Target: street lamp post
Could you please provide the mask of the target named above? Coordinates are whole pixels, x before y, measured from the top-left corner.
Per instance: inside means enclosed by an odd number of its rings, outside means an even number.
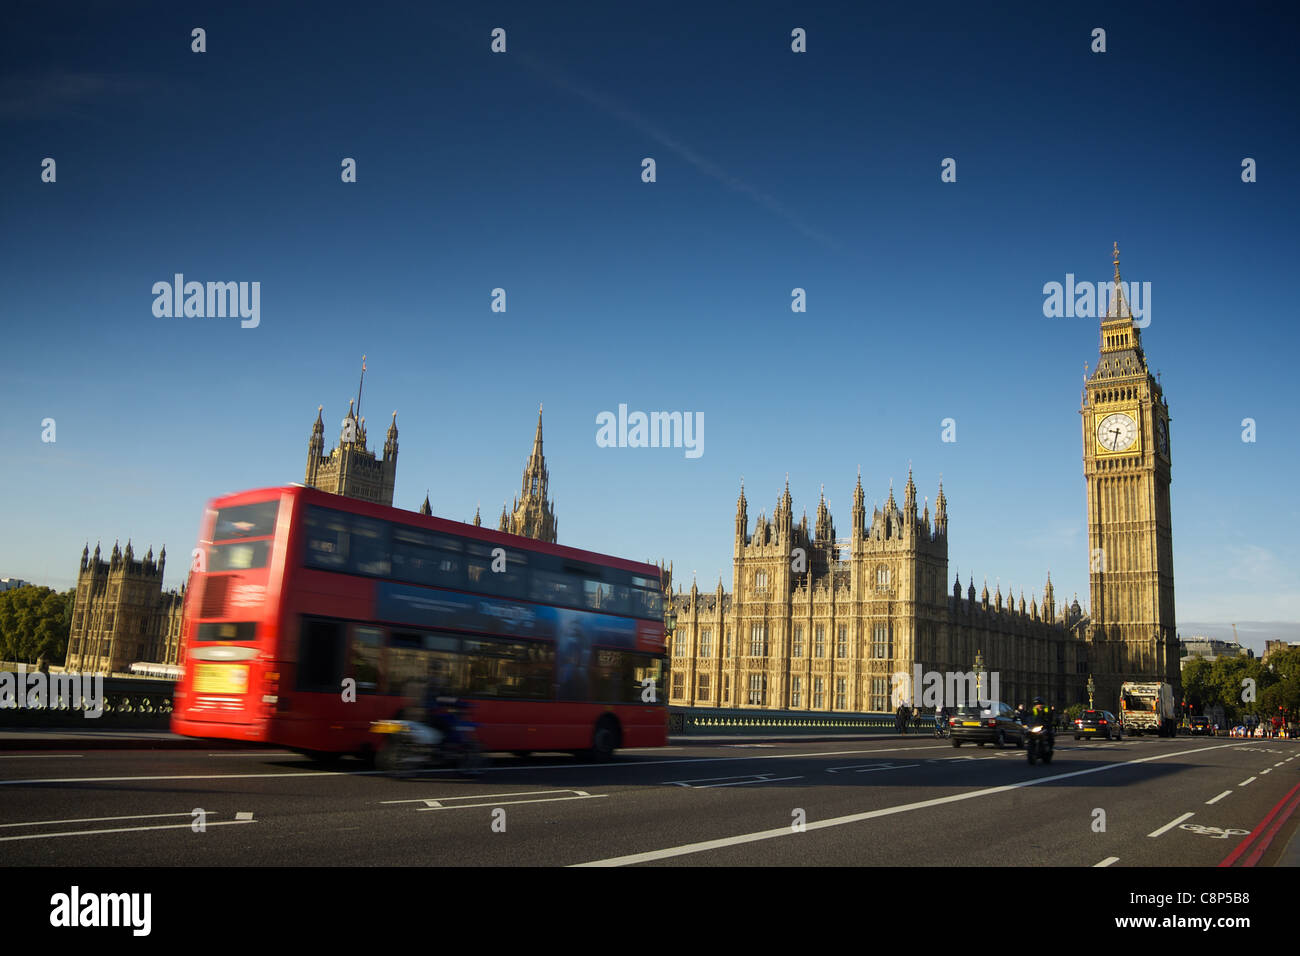
[[[671,603],[671,595],[667,595],[664,604],[664,615],[663,619],[665,635],[669,644],[671,644],[676,629],[677,617]],[[671,653],[665,657],[664,666],[664,681],[665,685],[664,692],[666,701],[668,699],[670,678],[669,674],[670,662],[672,658]]]
[[[1090,673],[1087,684],[1087,690],[1089,701],[1089,710],[1095,709],[1094,705],[1095,685],[1092,674]]]
[[[976,704],[983,700],[982,689],[982,681],[984,661],[982,650],[977,649],[974,667],[976,673],[977,683],[977,695]]]

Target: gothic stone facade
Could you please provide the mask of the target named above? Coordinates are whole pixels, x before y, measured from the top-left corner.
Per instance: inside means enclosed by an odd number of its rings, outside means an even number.
[[[868,523],[860,476],[853,495],[852,534],[838,540],[823,495],[811,533],[806,516],[794,525],[788,485],[770,521],[761,513],[751,535],[743,487],[736,508],[733,592],[700,593],[696,586],[671,598],[678,622],[672,648],[670,703],[682,705],[840,712],[889,711],[896,707],[894,674],[914,671],[971,672],[980,653],[986,671],[998,673],[1002,700],[1015,704],[1039,695],[1059,705],[1076,701],[1086,680],[1085,621],[1076,601],[1058,617],[1049,575],[1042,606],[1003,600],[1000,587],[991,602],[986,585],[978,602],[971,582],[964,600],[957,582],[948,593],[948,503],[941,485],[932,522],[928,507],[918,517],[915,486],[910,471],[901,510],[891,490],[884,509],[875,509]]]
[[[136,560],[130,541],[123,553],[115,542],[109,561],[101,561],[99,544],[91,557],[88,546],[83,550],[77,582],[66,665],[69,670],[87,673],[127,672],[133,662],[176,664],[179,660],[179,649],[183,626],[184,591],[162,591],[166,553],[164,547],[155,562],[151,548],[142,560]]]
[[[557,524],[554,512],[554,501],[548,498],[549,472],[546,466],[543,451],[542,411],[539,406],[539,415],[533,447],[524,469],[520,496],[516,497],[512,507],[503,506],[498,530],[554,544],[557,539]]]
[[[1180,656],[1175,622],[1170,491],[1171,478],[1170,411],[1157,378],[1151,373],[1141,341],[1140,330],[1123,298],[1117,244],[1114,253],[1114,289],[1108,313],[1101,321],[1100,355],[1096,370],[1087,378],[1081,402],[1084,472],[1086,481],[1093,655],[1097,665],[1098,699],[1116,700],[1122,680],[1165,681],[1180,686]]]
[[[990,602],[986,584],[977,602],[972,579],[964,599],[957,581],[948,594],[947,501],[940,485],[933,524],[927,508],[918,519],[911,472],[901,511],[892,497],[867,523],[860,478],[854,494],[851,537],[839,542],[822,499],[814,529],[793,524],[788,486],[770,522],[760,514],[751,536],[743,487],[736,512],[733,590],[671,595],[678,624],[672,647],[670,702],[685,705],[840,711],[890,710],[893,673],[971,671],[979,654],[987,671],[998,673],[1002,700],[1019,704],[1038,694],[1057,706],[1086,701],[1087,680],[1094,677],[1096,706],[1114,710],[1124,680],[1167,681],[1180,689],[1172,562],[1169,409],[1158,380],[1150,371],[1137,326],[1123,295],[1116,244],[1114,286],[1100,330],[1100,359],[1082,394],[1083,466],[1087,496],[1091,616],[1086,616],[1076,600],[1058,614],[1049,575],[1042,605],[1004,602],[999,588]]]
[[[307,486],[373,503],[392,506],[394,494],[398,449],[396,411],[388,428],[382,458],[368,449],[365,419],[360,417],[350,400],[349,411],[343,422],[338,445],[326,455],[324,449],[323,406],[318,406],[318,415],[311,434],[304,482]]]

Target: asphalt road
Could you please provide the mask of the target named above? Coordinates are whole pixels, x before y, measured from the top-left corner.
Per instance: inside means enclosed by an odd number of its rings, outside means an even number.
[[[393,865],[928,866],[1217,866],[1241,847],[1232,864],[1272,865],[1282,859],[1300,812],[1275,832],[1265,853],[1255,852],[1281,813],[1262,825],[1300,784],[1300,742],[1194,738],[1082,742],[1062,736],[1052,765],[1029,767],[1021,749],[952,748],[947,740],[910,737],[831,742],[700,744],[622,752],[613,763],[595,766],[565,755],[495,756],[487,772],[471,782],[445,771],[396,780],[348,762],[325,772],[298,756],[280,750],[106,751],[0,754],[0,865],[134,866]],[[202,810],[203,828],[195,832],[196,810]]]

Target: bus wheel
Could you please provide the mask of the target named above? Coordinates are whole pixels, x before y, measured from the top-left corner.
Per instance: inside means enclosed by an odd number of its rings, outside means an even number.
[[[619,742],[618,724],[612,718],[605,716],[598,721],[593,734],[592,745],[588,755],[593,762],[606,762],[612,759]]]

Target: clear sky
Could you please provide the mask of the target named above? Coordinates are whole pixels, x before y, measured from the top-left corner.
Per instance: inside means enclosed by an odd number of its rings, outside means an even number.
[[[1170,400],[1177,616],[1184,637],[1193,622],[1268,621],[1279,636],[1297,632],[1297,232],[1295,11],[1246,5],[1023,4],[1007,15],[988,5],[744,4],[513,4],[105,5],[47,3],[10,12],[0,44],[0,385],[0,573],[67,588],[85,541],[169,547],[168,586],[180,584],[204,502],[218,493],[302,480],[310,428],[322,403],[331,444],[368,355],[363,407],[374,448],[396,408],[401,442],[395,504],[468,520],[480,502],[488,524],[517,490],[541,401],[560,542],[628,557],[673,560],[678,582],[731,583],[733,510],[743,474],[752,516],[771,511],[788,473],[796,511],[814,512],[822,483],[842,535],[859,464],[869,507],[913,475],[932,505],[941,474],[950,504],[950,564],[963,578],[1039,594],[1049,568],[1059,596],[1088,598],[1080,407],[1083,365],[1098,360],[1097,319],[1044,317],[1044,283],[1110,278],[1112,242],[1120,242],[1124,279],[1152,283],[1145,348]],[[597,414],[628,408],[703,413],[705,451],[597,447]],[[260,320],[154,316],[154,282],[186,280],[260,282]],[[793,28],[807,30],[807,53],[791,52]],[[340,181],[343,158],[357,160],[357,182]],[[793,288],[806,289],[807,313],[791,312]],[[506,53],[489,50],[494,27],[506,29]],[[206,29],[206,53],[191,52],[193,27]],[[1242,183],[1243,158],[1256,160],[1258,182]],[[56,183],[41,182],[43,158],[56,159]],[[956,160],[957,182],[940,182],[944,158]],[[505,289],[507,312],[491,312],[492,289]],[[643,158],[656,159],[657,182],[642,182]],[[1106,53],[1092,53],[1094,27],[1106,29]],[[1256,420],[1256,442],[1242,442],[1243,418]],[[956,420],[956,442],[941,441],[944,418]],[[42,442],[44,418],[56,420],[56,442]]]

